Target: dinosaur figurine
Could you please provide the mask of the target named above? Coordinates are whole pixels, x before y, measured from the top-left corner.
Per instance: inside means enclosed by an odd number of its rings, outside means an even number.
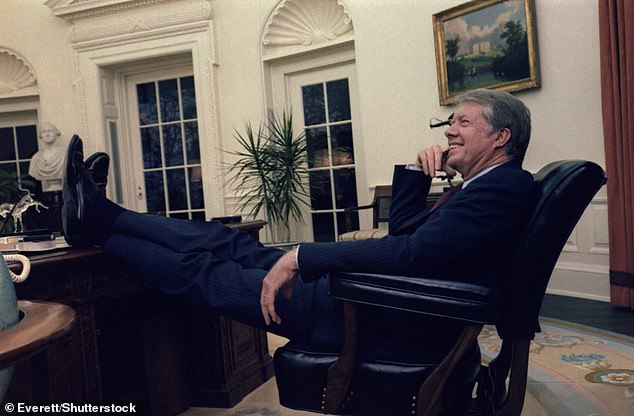
[[[15,232],[19,233],[24,231],[22,216],[29,208],[34,206],[37,212],[40,213],[40,207],[47,209],[49,207],[34,199],[30,191],[21,188],[19,189],[27,193],[19,199],[21,200],[14,204],[7,202],[0,204],[0,216],[3,218],[7,218],[10,214],[14,220]]]

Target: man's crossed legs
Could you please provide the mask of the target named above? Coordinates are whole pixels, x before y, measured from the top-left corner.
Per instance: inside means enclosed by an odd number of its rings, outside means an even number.
[[[264,247],[246,233],[229,228],[217,221],[205,222],[184,220],[137,213],[123,208],[107,200],[88,173],[84,162],[81,140],[75,135],[69,145],[64,192],[63,220],[65,237],[71,245],[100,245],[123,261],[151,285],[164,293],[178,296],[191,302],[206,304],[216,311],[232,319],[291,339],[297,342],[323,347],[340,348],[343,337],[342,305],[329,296],[329,276],[324,276],[311,282],[296,279],[292,297],[276,296],[275,307],[282,319],[280,324],[265,325],[260,302],[262,282],[270,269],[284,253],[279,249]],[[366,307],[358,318],[360,355],[382,359],[427,362],[445,354],[458,336],[463,325],[457,322],[388,310]],[[90,172],[103,178],[108,172]],[[95,155],[88,159],[99,160]]]
[[[265,325],[260,306],[260,295],[263,277],[284,252],[278,249],[265,247],[244,232],[232,229],[217,221],[205,222],[184,220],[137,213],[123,208],[106,199],[88,173],[84,164],[81,140],[75,135],[69,145],[66,177],[64,185],[64,226],[66,239],[73,245],[100,245],[127,264],[136,273],[162,292],[181,297],[191,302],[202,303],[230,318],[293,339],[323,345],[339,346],[341,342],[341,312],[327,292],[329,283],[326,277],[307,284],[298,278],[291,298],[277,297],[276,305],[284,319],[280,324]]]

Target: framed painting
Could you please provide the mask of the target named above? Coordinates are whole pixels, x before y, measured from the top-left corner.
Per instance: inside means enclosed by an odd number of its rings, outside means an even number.
[[[475,0],[432,15],[433,21],[440,105],[452,104],[459,94],[475,88],[487,88],[512,92],[540,86],[540,80],[537,48],[534,0]]]

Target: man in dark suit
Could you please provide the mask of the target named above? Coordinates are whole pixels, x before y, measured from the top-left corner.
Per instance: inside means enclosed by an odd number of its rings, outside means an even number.
[[[295,340],[323,346],[339,347],[342,340],[341,306],[328,295],[328,273],[342,271],[368,272],[401,275],[405,279],[430,276],[498,285],[528,218],[533,177],[521,167],[530,136],[530,111],[511,94],[480,89],[461,96],[446,133],[447,145],[434,145],[419,152],[416,164],[395,168],[389,236],[381,239],[330,243],[304,243],[288,253],[265,247],[245,234],[230,229],[217,222],[202,223],[140,214],[125,210],[101,196],[87,172],[79,139],[70,141],[65,191],[64,228],[68,241],[77,244],[99,244],[123,259],[151,284],[164,292],[206,304],[231,318]],[[359,331],[361,354],[371,358],[420,361],[436,359],[447,351],[462,329],[461,323],[394,311],[379,311],[369,307],[361,316]],[[432,177],[440,170],[452,176],[459,171],[464,179],[463,188],[439,207],[425,208]]]

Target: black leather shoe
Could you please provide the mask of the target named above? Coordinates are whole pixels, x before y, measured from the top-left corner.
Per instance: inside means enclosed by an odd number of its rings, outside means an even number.
[[[87,158],[84,163],[88,176],[92,179],[102,196],[105,196],[110,158],[108,154],[103,152],[97,152]]]
[[[69,244],[74,246],[89,245],[91,238],[91,230],[88,211],[94,204],[99,195],[99,191],[93,181],[87,174],[83,159],[83,145],[81,139],[75,134],[71,139],[68,149],[66,163],[66,174],[64,179],[63,194],[64,204],[62,208],[62,222],[64,233],[64,237]]]

